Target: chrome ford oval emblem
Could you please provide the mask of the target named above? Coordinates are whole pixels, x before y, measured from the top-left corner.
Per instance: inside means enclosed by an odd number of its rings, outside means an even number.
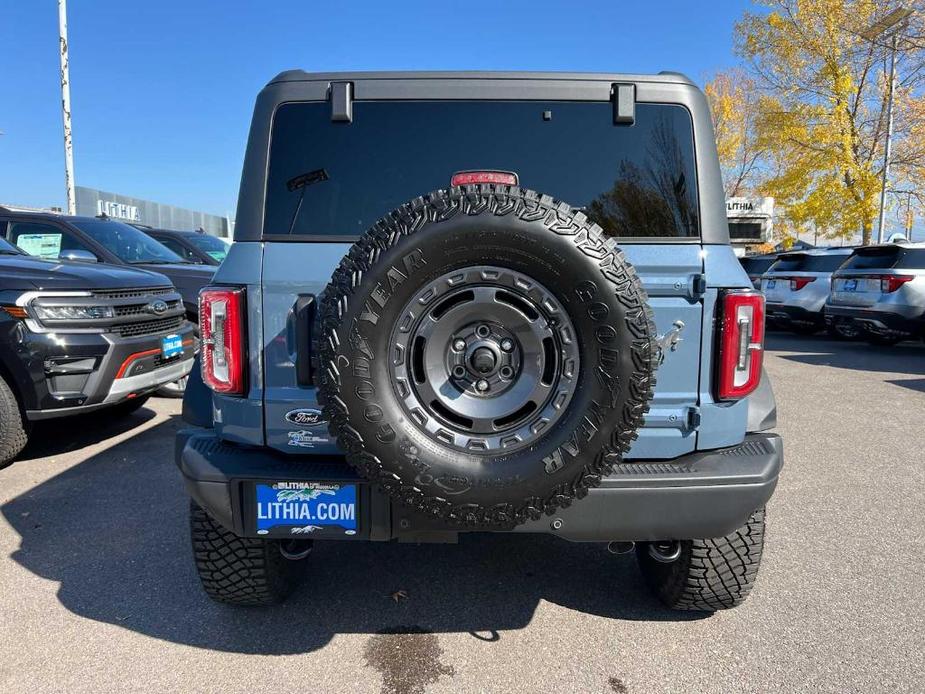
[[[149,303],[146,308],[147,312],[151,313],[155,315],[160,315],[166,312],[169,306],[164,301],[160,300],[156,300]]]
[[[301,426],[311,427],[320,425],[326,423],[320,410],[309,408],[303,408],[290,411],[286,413],[285,418],[288,422]]]

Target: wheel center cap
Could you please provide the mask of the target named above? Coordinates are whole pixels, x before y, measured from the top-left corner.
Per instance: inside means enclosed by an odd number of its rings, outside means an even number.
[[[475,371],[483,375],[491,373],[495,368],[497,364],[497,360],[495,355],[492,350],[486,347],[479,347],[473,351],[470,360],[471,365]]]

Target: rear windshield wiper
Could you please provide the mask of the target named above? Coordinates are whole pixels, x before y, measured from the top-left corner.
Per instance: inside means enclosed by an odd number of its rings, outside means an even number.
[[[304,197],[306,188],[310,185],[329,180],[328,174],[324,168],[320,168],[296,176],[287,181],[286,186],[289,192],[300,190],[299,198],[288,228],[288,235],[291,235],[296,221],[300,212]]]

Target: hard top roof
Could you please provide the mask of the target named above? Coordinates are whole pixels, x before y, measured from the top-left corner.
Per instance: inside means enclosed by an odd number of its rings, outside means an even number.
[[[662,71],[656,74],[620,73],[557,72],[521,71],[372,71],[326,72],[315,73],[295,69],[281,72],[268,83],[315,81],[390,80],[430,79],[435,80],[472,79],[487,79],[502,80],[506,79],[531,80],[594,81],[673,83],[695,86],[694,82],[683,73],[671,71]]]

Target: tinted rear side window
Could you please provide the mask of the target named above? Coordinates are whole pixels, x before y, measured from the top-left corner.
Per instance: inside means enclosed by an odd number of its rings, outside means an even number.
[[[383,102],[354,102],[353,123],[331,122],[329,103],[293,103],[281,105],[275,113],[271,137],[264,233],[315,236],[358,236],[392,208],[435,189],[448,187],[452,173],[467,170],[501,170],[517,172],[521,186],[546,193],[582,209],[611,235],[622,237],[699,237],[697,190],[691,117],[685,108],[675,105],[637,104],[634,126],[614,126],[611,103],[584,102],[405,102]],[[286,184],[299,175],[323,171],[327,179],[292,191]]]

